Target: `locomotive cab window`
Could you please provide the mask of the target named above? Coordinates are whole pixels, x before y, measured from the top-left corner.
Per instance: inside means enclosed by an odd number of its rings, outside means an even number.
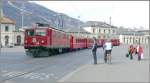
[[[28,36],[34,36],[34,31],[32,30],[28,30],[27,33]]]
[[[36,35],[41,36],[45,36],[46,34],[46,30],[36,30]]]

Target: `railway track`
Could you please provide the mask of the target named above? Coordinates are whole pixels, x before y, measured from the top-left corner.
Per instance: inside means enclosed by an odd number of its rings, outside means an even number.
[[[22,72],[18,73],[20,72],[12,74],[11,76],[7,76],[7,78],[5,79],[0,80],[0,83],[2,83],[8,81],[12,79],[16,79],[15,78],[23,76],[28,74],[42,70],[47,68],[50,67],[51,63],[50,65],[49,61],[44,61],[42,60],[47,58],[40,59],[39,57],[40,60],[36,61],[38,60],[34,60],[33,62],[33,59],[31,59],[24,61],[18,64],[26,64],[30,62],[35,65],[36,63],[36,66],[33,70],[32,68],[30,69],[28,70],[30,71]],[[45,64],[44,65],[44,66],[41,65]],[[38,63],[37,64],[37,62],[38,62]],[[37,66],[38,65],[40,66]]]

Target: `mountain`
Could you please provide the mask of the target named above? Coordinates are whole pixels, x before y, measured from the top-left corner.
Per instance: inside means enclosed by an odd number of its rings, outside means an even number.
[[[35,3],[33,3],[26,1],[19,0],[17,1],[9,0],[11,1],[5,0],[3,0],[2,3],[3,3],[2,5],[4,16],[9,18],[15,21],[16,21],[16,26],[19,28],[21,28],[22,22],[22,14],[24,17],[24,26],[31,26],[32,24],[37,22],[50,24],[52,27],[57,28],[58,28],[58,27],[62,29],[71,28],[78,28],[80,23],[82,26],[83,22],[77,19],[73,18],[61,13],[55,12],[46,8]],[[23,12],[25,13],[22,13]]]

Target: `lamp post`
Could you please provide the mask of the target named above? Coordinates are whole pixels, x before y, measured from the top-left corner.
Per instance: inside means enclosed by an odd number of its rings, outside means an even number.
[[[24,11],[25,13],[24,8],[25,10],[24,2],[22,2],[21,12],[22,18],[21,25],[22,23],[22,29],[24,26]]]

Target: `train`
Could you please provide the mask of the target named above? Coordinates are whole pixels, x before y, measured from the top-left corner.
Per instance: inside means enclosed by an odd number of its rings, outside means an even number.
[[[53,28],[54,27],[51,27],[47,24],[37,23],[37,26],[35,26],[31,28],[25,29],[24,46],[26,53],[26,55],[33,56],[33,57],[46,56],[54,55],[59,53],[63,53],[72,51],[77,50],[89,48],[92,46],[93,40],[92,38],[88,38],[84,37],[76,36],[70,33],[66,33],[65,31]],[[98,47],[102,47],[105,41],[105,39],[97,39],[97,41]],[[118,45],[120,44],[116,42],[120,42],[116,39],[113,39],[111,40],[113,45]]]

